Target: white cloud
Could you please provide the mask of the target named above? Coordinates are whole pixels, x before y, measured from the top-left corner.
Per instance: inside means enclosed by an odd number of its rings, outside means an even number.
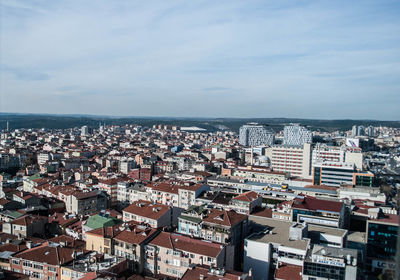
[[[399,119],[399,111],[386,109],[399,101],[398,95],[400,67],[399,38],[399,4],[385,1],[364,1],[350,5],[340,1],[301,1],[295,2],[269,1],[159,1],[1,1],[2,16],[0,50],[2,64],[0,68],[1,111],[57,113],[78,113],[136,115],[271,117],[341,117]],[[210,94],[206,88],[226,88],[223,94]],[[359,98],[363,98],[363,109],[355,106]]]

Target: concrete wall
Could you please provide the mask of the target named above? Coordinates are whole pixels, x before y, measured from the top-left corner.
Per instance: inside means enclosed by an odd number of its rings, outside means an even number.
[[[245,239],[244,254],[244,272],[248,273],[251,268],[252,272],[253,279],[262,280],[268,280],[270,262],[271,248],[270,244],[253,241]]]

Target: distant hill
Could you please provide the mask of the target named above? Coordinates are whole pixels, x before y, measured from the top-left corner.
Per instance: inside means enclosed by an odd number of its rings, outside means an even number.
[[[228,129],[234,131],[238,131],[241,125],[250,122],[256,122],[268,125],[276,131],[281,130],[284,125],[292,123],[299,123],[308,127],[312,130],[330,131],[339,130],[349,130],[354,124],[368,126],[387,126],[400,128],[400,121],[357,120],[346,119],[342,120],[327,120],[309,119],[287,118],[189,118],[167,117],[117,117],[90,115],[63,115],[41,114],[24,114],[0,113],[0,130],[6,128],[6,121],[9,121],[9,129],[30,128],[64,129],[67,128],[80,127],[84,125],[91,127],[98,127],[100,122],[109,125],[113,125],[136,124],[144,126],[151,126],[154,124],[163,124],[183,126],[195,126],[203,128],[209,131],[215,131],[223,129]]]

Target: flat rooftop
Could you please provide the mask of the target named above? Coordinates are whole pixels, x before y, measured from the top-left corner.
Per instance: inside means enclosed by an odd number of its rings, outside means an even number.
[[[342,237],[346,235],[347,231],[348,230],[343,229],[327,227],[323,226],[308,224],[308,233],[310,234],[314,232],[316,233],[316,232],[324,234],[327,234],[335,236]]]
[[[283,246],[302,250],[306,250],[310,242],[310,239],[296,240],[289,240],[289,232],[291,225],[292,227],[293,222],[281,221],[263,217],[250,215],[249,218],[255,231],[254,230],[254,234],[250,235],[247,239],[253,241],[263,243],[272,243],[279,244]]]
[[[347,239],[349,242],[366,243],[366,234],[367,233],[363,232],[354,231],[349,233]]]

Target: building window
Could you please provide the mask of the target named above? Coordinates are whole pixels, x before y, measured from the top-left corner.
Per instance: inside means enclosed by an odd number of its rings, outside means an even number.
[[[43,270],[43,265],[35,264],[32,266],[36,269]]]
[[[27,261],[23,261],[23,266],[26,267],[32,267],[33,265],[31,262]]]

